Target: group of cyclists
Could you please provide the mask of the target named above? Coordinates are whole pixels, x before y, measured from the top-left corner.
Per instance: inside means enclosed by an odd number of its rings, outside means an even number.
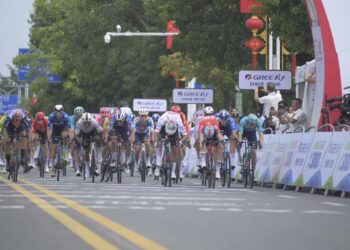
[[[196,111],[191,122],[188,122],[186,116],[178,105],[173,105],[170,110],[162,114],[155,113],[151,115],[148,109],[142,108],[135,115],[126,104],[119,108],[101,108],[100,113],[95,115],[86,111],[83,107],[79,106],[74,109],[74,114],[70,117],[65,111],[63,105],[56,104],[52,113],[46,115],[42,112],[37,112],[33,118],[29,118],[28,113],[20,109],[14,109],[4,114],[0,119],[0,128],[2,133],[1,148],[1,158],[4,162],[3,174],[11,171],[11,150],[14,146],[21,151],[21,162],[26,172],[38,165],[39,146],[42,145],[45,162],[45,170],[51,177],[55,176],[55,166],[57,146],[61,141],[64,145],[65,159],[75,170],[76,176],[81,176],[83,165],[86,178],[99,174],[108,148],[111,153],[111,166],[117,165],[117,143],[122,141],[123,148],[121,157],[125,173],[129,173],[129,168],[133,163],[136,170],[140,165],[140,151],[145,151],[148,176],[153,175],[157,178],[161,173],[164,154],[164,148],[161,143],[166,137],[170,141],[170,156],[167,160],[170,164],[172,179],[176,178],[176,167],[180,166],[179,177],[183,179],[183,161],[187,147],[195,147],[197,151],[199,172],[207,167],[206,155],[208,144],[215,146],[216,178],[220,178],[223,162],[224,138],[230,140],[230,156],[231,168],[234,169],[235,152],[242,144],[242,139],[246,138],[252,149],[253,166],[256,164],[256,151],[258,143],[263,144],[263,129],[258,117],[254,114],[249,114],[238,121],[233,113],[225,109],[215,112],[212,106],[206,106],[203,110]],[[91,169],[89,162],[91,143],[95,144],[97,164],[96,168]],[[130,160],[134,151],[135,161]],[[190,140],[190,136],[195,140]]]

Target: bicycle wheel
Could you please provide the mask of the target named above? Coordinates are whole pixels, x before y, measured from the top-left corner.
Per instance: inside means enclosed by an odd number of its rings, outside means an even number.
[[[249,173],[248,169],[249,165],[248,166],[249,162],[249,159],[247,154],[245,152],[243,155],[243,160],[242,158],[243,162],[243,169],[242,174],[243,172],[242,181],[245,188],[248,186],[248,180],[249,176],[248,178]]]
[[[56,166],[56,173],[57,181],[59,181],[60,175],[60,161],[59,161]]]
[[[143,149],[141,152],[141,170],[140,168],[141,172],[141,182],[145,182],[146,176],[146,153]]]
[[[249,184],[250,188],[253,188],[254,184],[254,169],[253,167],[251,158],[249,156],[249,166],[248,164],[249,168]]]
[[[45,168],[45,161],[46,161],[42,147],[40,145],[39,154],[39,161],[40,177],[43,178],[44,178]]]
[[[168,163],[167,176],[168,174],[168,187],[171,187],[172,182],[171,175],[172,170],[172,166]]]
[[[220,178],[222,187],[225,187],[227,175],[228,167],[227,169],[227,164],[228,160],[226,154],[224,156],[224,163],[222,167],[222,170],[220,174]]]
[[[95,178],[96,162],[96,154],[95,149],[92,149],[91,154],[91,162],[90,167],[91,165],[92,182],[93,183],[95,182]]]
[[[18,178],[18,173],[20,166],[20,164],[21,154],[19,150],[16,150],[16,156],[15,156],[16,158],[14,166],[13,181],[13,182],[17,182]]]
[[[64,160],[62,166],[62,176],[66,176],[67,162],[68,161]]]

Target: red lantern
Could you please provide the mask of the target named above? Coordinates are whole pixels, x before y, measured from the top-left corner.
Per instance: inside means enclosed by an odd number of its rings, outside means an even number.
[[[265,25],[263,20],[256,16],[252,16],[252,17],[248,19],[245,23],[245,25],[253,34],[253,36],[256,36],[257,31],[263,29]]]

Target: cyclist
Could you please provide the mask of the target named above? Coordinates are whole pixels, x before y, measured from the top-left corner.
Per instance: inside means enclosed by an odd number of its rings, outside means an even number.
[[[123,101],[121,106],[120,109],[122,112],[129,116],[132,115],[132,110],[131,110],[127,101]]]
[[[3,131],[4,141],[5,142],[4,147],[5,156],[7,164],[6,165],[6,171],[9,172],[10,170],[11,150],[11,146],[14,146],[15,143],[14,140],[19,135],[18,142],[16,145],[21,151],[21,162],[24,163],[27,146],[29,130],[30,125],[28,124],[28,120],[26,119],[25,114],[22,109],[13,109],[10,113],[6,120]],[[26,173],[28,169],[25,169]]]
[[[134,135],[133,129],[134,131],[134,126],[131,120],[130,116],[129,116],[122,111],[121,110],[117,110],[115,114],[112,117],[110,121],[109,130],[109,137],[111,142],[112,156],[112,161],[111,166],[115,166],[116,162],[117,150],[117,146],[118,138],[120,138],[124,142],[126,161],[127,165],[130,161],[130,157],[131,147],[130,141],[134,141],[133,135]],[[122,157],[122,161],[123,163],[123,159]]]
[[[235,145],[236,142],[232,140],[236,140],[238,136],[237,134],[238,130],[238,126],[236,124],[234,119],[226,109],[222,109],[219,113],[217,119],[219,123],[219,127],[222,134],[224,136],[226,135],[229,140],[231,140],[230,143],[230,156],[231,168],[233,171],[234,167]]]
[[[223,141],[223,137],[220,130],[219,124],[217,120],[214,115],[214,109],[210,106],[204,107],[204,112],[205,116],[201,120],[199,124],[199,130],[198,128],[199,136],[199,144],[201,159],[201,167],[204,168],[206,167],[206,160],[205,156],[207,152],[207,147],[210,143],[214,143],[215,147],[216,161],[217,161],[216,168],[216,179],[220,178],[220,169],[222,164],[223,152],[223,147],[222,143],[218,143]]]
[[[48,126],[48,120],[43,112],[39,112],[35,114],[35,119],[32,119],[32,141],[35,141],[40,140],[40,144],[43,145],[44,150],[45,166],[45,172],[47,173],[49,172],[48,163],[48,138],[47,134]],[[34,151],[34,159],[36,166],[38,163],[39,145],[37,145]]]
[[[76,125],[78,121],[81,117],[82,115],[85,111],[83,107],[79,106],[78,106],[73,110],[74,114],[70,117],[71,121],[70,138],[74,138],[74,136]],[[71,143],[71,152],[72,162],[72,166],[75,170],[77,176],[80,176],[81,172],[80,174],[79,164],[76,164],[75,159],[75,155],[79,154],[79,148],[76,143]]]
[[[107,140],[108,136],[108,128],[110,123],[110,119],[112,116],[117,110],[118,109],[110,109],[105,107],[101,107],[100,110],[100,114],[96,119],[96,120],[103,129],[103,136],[104,140]]]
[[[69,133],[70,125],[71,124],[70,119],[67,113],[64,112],[64,108],[62,104],[59,104],[55,105],[54,110],[49,116],[48,121],[49,119],[49,137],[51,141],[51,144],[49,158],[49,167],[51,170],[51,177],[55,176],[55,172],[53,167],[55,158],[56,158],[56,154],[57,146],[59,142],[59,138],[67,138],[69,137]]]
[[[80,149],[81,145],[84,149],[85,155],[83,156],[85,163],[85,176],[86,178],[90,177],[89,154],[92,140],[96,142],[96,154],[101,153],[100,147],[103,141],[102,135],[103,131],[102,127],[99,124],[92,116],[90,113],[83,113],[81,119],[77,122],[74,135],[74,138],[76,142],[76,148]],[[75,161],[79,167],[81,162],[80,159],[80,155],[75,153]],[[97,165],[96,174],[100,174],[100,164],[96,162]],[[101,158],[96,155],[96,159]],[[77,172],[78,170],[80,168],[77,168]]]
[[[238,147],[240,148],[243,142],[241,139],[246,138],[248,142],[248,145],[251,145],[252,161],[252,165],[254,169],[256,165],[256,151],[258,142],[259,142],[260,146],[264,143],[263,142],[264,138],[263,133],[264,130],[261,123],[258,117],[254,114],[252,113],[247,116],[243,117],[240,121],[239,125],[239,129],[238,138],[239,142]],[[257,132],[259,135],[259,141],[258,141],[257,136]]]
[[[146,152],[146,166],[148,169],[148,176],[152,176],[152,172],[150,160],[150,139],[151,133],[153,133],[154,126],[152,118],[148,116],[149,112],[147,108],[143,108],[139,110],[139,116],[135,118],[134,123],[134,134],[133,138],[135,138],[134,145],[135,145],[135,149],[136,161],[140,169],[140,162],[141,158],[140,155],[141,143],[144,143]]]
[[[1,164],[3,167],[2,173],[6,174],[7,173],[6,168],[6,162],[4,152],[3,140],[1,140],[0,143],[0,150],[1,150],[0,154],[0,158]],[[4,114],[3,112],[0,118],[0,135],[2,138],[4,126],[7,118],[8,112],[5,112]]]
[[[157,141],[157,139],[165,138],[166,136],[170,139],[171,151],[171,155],[170,160],[172,164],[172,169],[171,178],[174,179],[176,178],[176,172],[175,174],[177,160],[181,164],[183,159],[182,150],[178,147],[176,147],[177,142],[181,139],[182,143],[188,140],[188,135],[186,129],[180,116],[179,112],[175,112],[173,108],[169,111],[168,111],[161,115],[158,121],[157,126],[155,130],[155,136],[154,141]],[[161,154],[157,153],[157,159],[161,159]],[[181,166],[180,173],[182,173],[182,164]],[[178,154],[178,159],[175,158]],[[181,138],[182,135],[182,140]]]
[[[155,157],[154,158],[152,157],[154,160],[153,165],[155,165],[154,174],[157,178],[158,177],[160,173],[161,161],[160,157],[157,157],[157,155],[161,155],[161,148],[159,147],[154,147],[154,143],[151,148],[151,155]],[[151,138],[154,139],[155,137],[155,133],[154,131],[156,127],[160,116],[158,113],[154,113],[152,116],[153,124],[153,131],[151,134]],[[157,152],[158,150],[158,154]]]

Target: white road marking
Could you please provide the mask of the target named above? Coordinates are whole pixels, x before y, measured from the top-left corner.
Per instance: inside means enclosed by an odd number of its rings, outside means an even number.
[[[291,199],[296,199],[297,197],[296,196],[284,195],[277,195],[277,197]]]
[[[198,210],[203,211],[222,211],[237,212],[241,212],[242,210],[238,208],[212,208],[200,207],[202,208],[198,208]]]
[[[148,207],[132,206],[127,207],[130,209],[139,210],[164,210],[167,208],[161,207]]]
[[[158,205],[173,206],[201,206],[220,207],[232,207],[232,206],[236,207],[240,207],[242,206],[235,203],[222,203],[218,202],[214,203],[202,202],[182,201],[155,201],[157,202],[153,202]]]
[[[330,202],[322,202],[323,204],[328,205],[339,207],[347,207],[347,205],[342,203]]]
[[[120,209],[120,207],[112,206],[105,206],[94,205],[90,206],[85,206],[86,208],[99,209],[107,209],[116,210]]]
[[[305,210],[307,211],[302,211],[302,213],[311,214],[332,214],[336,215],[341,214],[345,214],[342,212],[337,211],[333,211],[317,210]]]
[[[2,206],[0,206],[0,209],[23,209],[24,207],[25,206],[16,205],[12,206],[6,205]]]
[[[291,210],[285,210],[279,209],[281,210],[275,209],[250,209],[250,211],[255,212],[273,213],[288,213],[293,211]]]

